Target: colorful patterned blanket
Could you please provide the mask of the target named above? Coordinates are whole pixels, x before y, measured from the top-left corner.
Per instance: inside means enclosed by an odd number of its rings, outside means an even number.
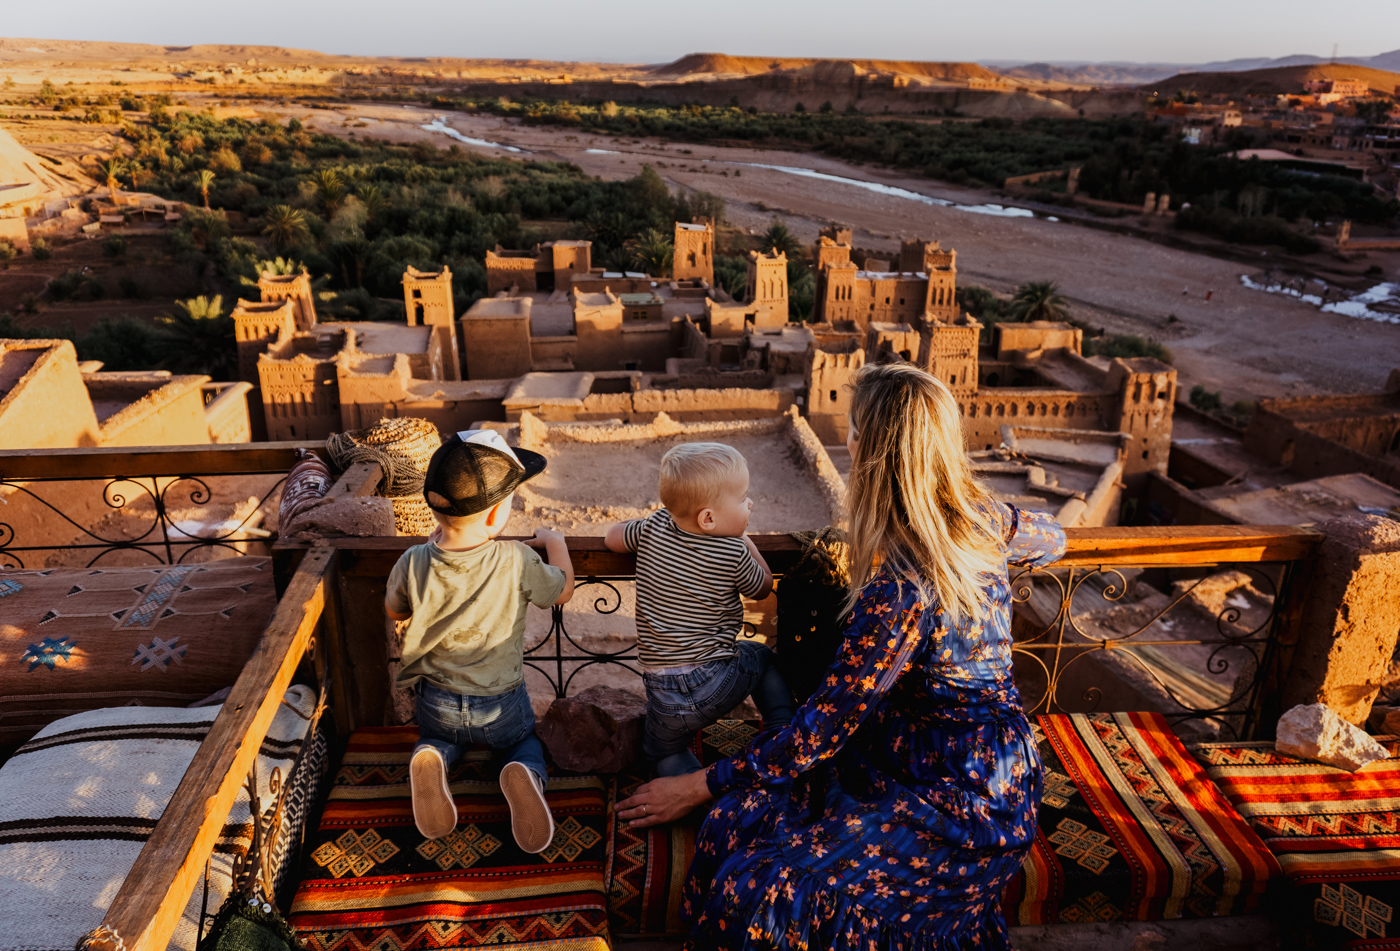
[[[276,604],[270,558],[238,557],[205,563],[140,567],[7,571],[0,575],[0,593],[6,592],[0,612],[0,649],[9,662],[0,666],[0,744],[19,744],[55,719],[86,710],[115,706],[185,706],[233,684],[258,643]]]
[[[1045,768],[1046,782],[1036,842],[1020,876],[1010,885],[1003,901],[1010,924],[1135,920],[1244,914],[1257,908],[1268,881],[1278,875],[1278,863],[1157,714],[1042,715],[1034,723]],[[683,932],[679,903],[681,887],[693,853],[698,816],[668,828],[633,832],[617,822],[609,825],[609,907],[617,933],[672,934]],[[756,733],[756,724],[725,720],[702,731],[692,749],[707,763],[742,750]],[[609,799],[623,800],[646,779],[641,772],[617,776]]]
[[[1248,913],[1257,907],[1268,881],[1278,874],[1278,863],[1171,730],[1164,717],[1149,712],[1037,716],[1035,728],[1046,774],[1037,838],[1020,874],[1005,894],[1005,910],[1009,924],[1196,918]]]
[[[441,951],[482,944],[524,951],[608,951],[608,929],[605,890],[606,783],[597,776],[551,775],[546,794],[558,828],[552,845],[538,856],[520,852],[511,834],[508,807],[500,793],[489,750],[469,751],[448,777],[460,812],[458,829],[443,840],[425,840],[414,827],[408,784],[408,761],[417,737],[416,726],[360,729],[351,738],[317,830],[308,840],[309,861],[293,902],[290,922],[310,951]]]
[[[1196,744],[1192,749],[1213,779],[1277,857],[1293,890],[1286,904],[1322,943],[1357,949],[1400,949],[1400,923],[1394,914],[1400,902],[1400,740],[1383,740],[1392,756],[1353,773],[1275,752],[1272,742]]]

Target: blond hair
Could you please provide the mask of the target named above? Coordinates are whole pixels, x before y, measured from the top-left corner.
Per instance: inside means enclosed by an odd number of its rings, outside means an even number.
[[[990,574],[1004,568],[1003,544],[991,520],[993,500],[986,488],[973,477],[963,445],[961,414],[951,392],[934,376],[907,364],[867,365],[857,374],[850,416],[855,442],[847,498],[850,525],[850,605],[876,573],[878,560],[897,580],[912,580],[926,605],[936,598],[951,623],[983,614],[982,591]]]
[[[662,503],[673,515],[688,517],[717,500],[722,492],[749,476],[744,456],[731,446],[712,442],[697,442],[677,445],[665,453],[661,461],[659,492]]]

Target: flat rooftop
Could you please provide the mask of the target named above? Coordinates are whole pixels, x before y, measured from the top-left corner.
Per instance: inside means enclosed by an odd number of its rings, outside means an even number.
[[[355,331],[357,348],[361,353],[376,354],[386,354],[403,353],[410,354],[425,353],[429,350],[432,328],[425,326],[413,326],[385,321],[380,322],[329,323],[317,325],[317,329],[326,328],[333,330],[351,330]]]
[[[1364,474],[1349,473],[1275,487],[1241,491],[1240,487],[1206,489],[1200,492],[1216,508],[1243,524],[1273,524],[1310,525],[1325,519],[1361,512],[1371,514],[1400,513],[1400,492]]]
[[[657,489],[662,456],[672,447],[685,442],[712,441],[725,443],[740,451],[748,462],[753,511],[748,531],[762,534],[821,528],[835,519],[816,470],[804,459],[787,418],[719,423],[624,425],[616,422],[544,424],[530,416],[532,426],[548,433],[543,440],[526,440],[525,444],[546,456],[549,467],[519,490],[525,516],[518,528],[513,518],[511,532],[527,534],[536,527],[551,526],[578,533],[602,534],[615,522],[645,516],[660,506]]]

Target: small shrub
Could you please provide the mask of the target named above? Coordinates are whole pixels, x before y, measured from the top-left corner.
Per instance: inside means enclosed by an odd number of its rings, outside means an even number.
[[[1127,359],[1141,357],[1151,357],[1168,364],[1173,363],[1173,355],[1170,350],[1159,342],[1136,335],[1114,335],[1085,341],[1084,350],[1086,356],[1102,356],[1110,359],[1120,357]]]
[[[0,239],[0,262],[4,267],[8,267],[9,262],[15,258],[19,253],[17,248],[11,243]]]
[[[102,243],[103,252],[106,256],[117,259],[123,259],[128,249],[128,241],[123,237],[118,235],[105,239]]]
[[[140,299],[146,297],[144,289],[135,279],[129,276],[124,276],[119,279],[119,284],[123,297],[130,299]]]
[[[1189,396],[1189,403],[1197,409],[1207,413],[1220,412],[1223,408],[1223,402],[1219,391],[1208,391],[1203,384],[1198,384],[1193,387]]]
[[[36,260],[47,260],[52,257],[53,251],[51,247],[45,239],[41,238],[36,238],[31,243],[31,252]]]
[[[216,172],[231,173],[242,172],[242,165],[238,155],[228,148],[221,148],[211,154],[209,160],[209,167]]]
[[[1379,265],[1373,264],[1366,269],[1365,274],[1370,277],[1379,277],[1383,275],[1383,268]]]
[[[47,289],[50,297],[56,301],[63,301],[71,299],[77,292],[85,280],[82,274],[75,270],[68,270],[59,276],[51,279]]]

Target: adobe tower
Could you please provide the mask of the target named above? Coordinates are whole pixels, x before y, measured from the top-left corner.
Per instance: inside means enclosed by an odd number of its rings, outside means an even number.
[[[672,280],[703,280],[713,287],[714,224],[708,219],[700,218],[689,224],[675,222]]]
[[[447,265],[436,271],[421,271],[409,265],[402,279],[408,326],[415,326],[420,324],[434,328],[434,333],[439,339],[443,355],[444,379],[462,380],[458,348],[451,272]]]

